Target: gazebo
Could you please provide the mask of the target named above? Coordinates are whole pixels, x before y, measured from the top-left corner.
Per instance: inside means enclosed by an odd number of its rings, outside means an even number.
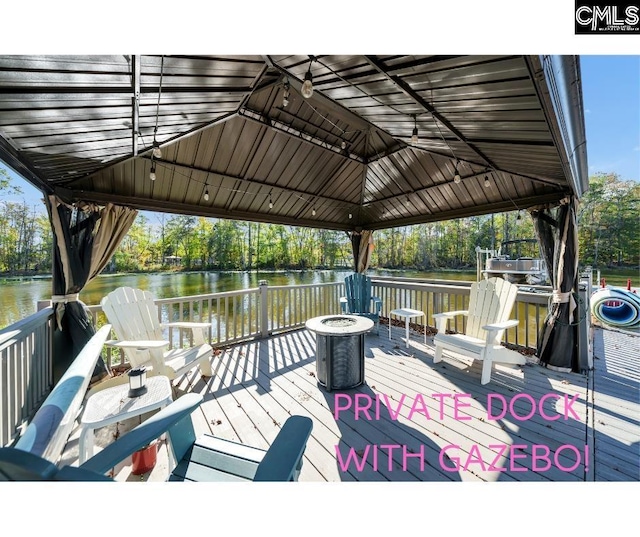
[[[542,363],[577,370],[585,368],[577,360],[572,293],[577,284],[576,202],[588,187],[585,133],[579,58],[574,56],[502,55],[463,56],[363,55],[164,56],[156,55],[82,56],[0,56],[0,158],[44,193],[56,239],[53,293],[61,331],[79,351],[91,330],[76,294],[101,271],[140,209],[145,210],[342,230],[352,237],[357,272],[366,270],[368,245],[377,229],[526,208],[532,214],[552,277],[554,297],[539,355]]]

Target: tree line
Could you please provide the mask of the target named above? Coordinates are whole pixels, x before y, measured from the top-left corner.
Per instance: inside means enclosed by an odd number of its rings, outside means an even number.
[[[346,232],[280,225],[158,213],[152,216],[139,215],[108,266],[106,272],[133,272],[167,270],[225,270],[349,268],[353,265],[350,240]],[[532,219],[526,211],[515,211],[375,231],[371,267],[418,270],[473,269],[476,265],[476,247],[495,250],[503,240],[535,237]],[[578,220],[581,264],[596,267],[638,267],[640,258],[640,235],[638,231],[638,201],[640,197],[640,183],[621,180],[617,174],[598,174],[590,178],[590,188],[580,202]],[[1,200],[0,205],[0,273],[6,275],[51,274],[52,237],[48,217],[41,207],[30,207],[24,202]],[[6,176],[0,168],[0,193],[7,194],[10,187]]]

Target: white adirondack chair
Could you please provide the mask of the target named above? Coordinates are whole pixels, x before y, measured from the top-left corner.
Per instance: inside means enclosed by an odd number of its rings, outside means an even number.
[[[120,287],[110,293],[102,299],[101,306],[114,330],[118,340],[110,340],[105,344],[123,349],[132,367],[148,366],[152,369],[151,374],[165,375],[172,380],[199,365],[202,376],[208,377],[212,376],[211,358],[213,348],[205,342],[205,334],[210,325],[202,322],[182,322],[160,323],[154,297],[150,292],[128,287]],[[167,327],[192,329],[192,346],[188,348],[180,348],[168,349],[169,342],[163,338],[162,330]]]
[[[518,320],[509,320],[516,298],[518,290],[517,286],[501,278],[494,277],[473,283],[470,292],[469,309],[442,313],[433,315],[436,323],[437,333],[434,338],[435,350],[434,363],[441,362],[443,350],[446,349],[483,362],[481,380],[482,385],[490,383],[493,363],[526,364],[526,359],[520,353],[506,348],[500,344],[506,328],[518,326]],[[447,321],[458,315],[467,315],[466,333],[446,334]]]

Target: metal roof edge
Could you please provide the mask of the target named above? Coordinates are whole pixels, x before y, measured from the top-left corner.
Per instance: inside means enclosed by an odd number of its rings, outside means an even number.
[[[589,184],[587,160],[586,133],[579,57],[567,55],[529,56],[533,79],[536,85],[561,157],[567,178],[575,195],[579,198],[588,190]]]

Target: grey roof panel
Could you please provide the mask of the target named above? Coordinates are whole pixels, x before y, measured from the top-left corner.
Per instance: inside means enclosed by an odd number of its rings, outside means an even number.
[[[586,160],[578,59],[531,56],[325,55],[225,56],[93,55],[0,56],[0,157],[40,189],[78,199],[124,203],[143,209],[341,229],[363,226],[378,228],[471,215],[554,202],[569,194],[584,192]],[[153,137],[162,144],[163,155],[156,163],[157,181],[149,180]],[[308,100],[300,95],[302,81],[311,64],[315,94]],[[456,165],[463,179],[461,185],[451,182]],[[418,143],[410,142],[414,124],[418,129]],[[285,83],[289,83],[289,103],[284,106]],[[484,174],[490,175],[492,187],[484,188]],[[574,166],[566,164],[572,150]]]

